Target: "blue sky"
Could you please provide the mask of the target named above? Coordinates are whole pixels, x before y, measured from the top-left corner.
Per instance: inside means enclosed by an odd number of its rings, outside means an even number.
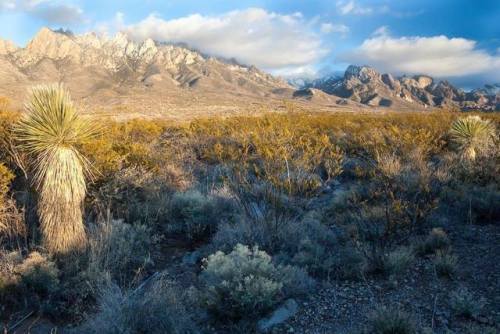
[[[20,46],[25,45],[42,26],[68,28],[77,33],[93,31],[112,36],[118,31],[123,31],[136,40],[148,38],[173,42],[184,42],[206,53],[229,58],[234,57],[240,62],[255,65],[276,74],[287,76],[315,76],[332,71],[341,71],[350,63],[373,65],[380,70],[400,74],[427,74],[446,79],[465,87],[500,81],[500,2],[493,0],[474,1],[470,0],[296,0],[253,1],[205,0],[160,1],[150,0],[99,1],[67,0],[0,0],[0,38],[10,39]]]

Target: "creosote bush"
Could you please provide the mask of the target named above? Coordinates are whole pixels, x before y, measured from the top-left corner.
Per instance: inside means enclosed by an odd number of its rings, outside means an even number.
[[[26,106],[26,114],[15,126],[13,130],[18,149],[27,154],[31,171],[33,183],[39,194],[38,203],[38,212],[44,245],[50,253],[67,253],[82,249],[85,245],[86,239],[85,231],[82,219],[82,209],[86,191],[85,174],[90,172],[88,161],[80,153],[77,148],[78,144],[93,136],[95,129],[92,123],[81,118],[72,103],[69,94],[61,85],[35,87]]]
[[[298,294],[306,292],[312,285],[311,279],[298,269],[276,265],[272,261],[271,257],[265,252],[260,250],[256,247],[252,248],[238,244],[231,253],[227,254],[219,251],[204,260],[203,270],[200,276],[203,287],[202,295],[204,306],[220,317],[229,317],[234,319],[253,318],[258,316],[269,310],[291,293]]]

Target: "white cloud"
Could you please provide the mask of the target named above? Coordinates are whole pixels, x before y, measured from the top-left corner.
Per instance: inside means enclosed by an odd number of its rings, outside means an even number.
[[[348,54],[341,56],[343,60],[351,63],[366,64],[373,66],[379,70],[399,74],[426,74],[443,78],[454,78],[472,76],[484,76],[494,80],[500,80],[500,55],[491,55],[486,50],[478,49],[475,41],[462,38],[449,38],[445,36],[423,37],[406,37],[394,38],[387,35],[387,30],[383,29],[375,36],[366,40],[356,49]]]
[[[346,1],[344,0],[339,0],[336,4],[337,9],[340,14],[343,15],[353,14],[354,15],[368,15],[373,13],[373,8],[369,7],[364,7],[359,5],[353,0]]]
[[[57,1],[49,0],[0,0],[0,10],[11,11],[24,12],[32,16],[51,24],[67,24],[80,23],[84,21],[83,10],[75,5],[62,3]]]
[[[342,24],[323,23],[320,28],[321,32],[326,34],[331,33],[338,33],[344,36],[350,31],[349,27],[343,24]]]
[[[138,23],[126,26],[122,29],[133,38],[139,40],[150,38],[160,41],[173,42],[183,42],[207,54],[229,58],[233,57],[242,63],[255,65],[267,69],[274,69],[290,67],[298,67],[315,62],[326,55],[327,51],[323,46],[320,37],[313,30],[300,13],[285,15],[271,12],[258,8],[249,8],[249,9],[233,11],[216,16],[204,16],[197,14],[170,20],[165,20],[153,13]]]

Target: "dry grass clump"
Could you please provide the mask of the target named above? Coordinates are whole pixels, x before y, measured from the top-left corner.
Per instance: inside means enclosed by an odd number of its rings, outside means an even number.
[[[180,334],[199,333],[190,315],[183,302],[183,298],[175,284],[162,275],[147,285],[134,290],[123,290],[119,287],[111,284],[102,288],[98,300],[98,311],[96,315],[91,315],[83,325],[76,329],[76,333],[93,333],[97,334],[108,333],[137,333]]]
[[[418,243],[416,247],[416,251],[421,255],[431,254],[437,251],[441,250],[446,250],[450,245],[450,241],[445,231],[442,228],[438,227],[432,229],[424,240]]]
[[[68,92],[60,85],[34,87],[29,101],[26,105],[26,114],[14,127],[14,135],[18,145],[18,149],[25,152],[28,156],[32,174],[32,181],[39,194],[38,203],[38,212],[40,220],[40,227],[45,247],[52,253],[67,253],[83,248],[86,242],[85,230],[82,220],[82,207],[86,192],[85,174],[90,172],[88,161],[77,150],[78,144],[94,135],[95,127],[91,122],[81,119],[72,103]]]
[[[451,278],[453,277],[457,270],[458,258],[449,251],[437,251],[436,255],[434,259],[434,266],[437,274],[440,276]]]
[[[367,334],[416,334],[417,332],[416,326],[410,315],[400,309],[385,307],[380,307],[374,311],[370,318],[366,331]]]

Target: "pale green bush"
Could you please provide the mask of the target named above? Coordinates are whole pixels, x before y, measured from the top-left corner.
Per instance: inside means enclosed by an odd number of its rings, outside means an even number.
[[[271,258],[268,254],[257,247],[251,248],[238,244],[231,253],[227,254],[220,251],[213,254],[204,260],[203,270],[200,276],[203,287],[203,298],[204,306],[218,316],[234,318],[251,318],[262,314],[270,309],[286,297],[286,292],[291,293],[303,292],[311,287],[312,283],[309,277],[301,272],[290,267],[277,266],[273,263]]]

